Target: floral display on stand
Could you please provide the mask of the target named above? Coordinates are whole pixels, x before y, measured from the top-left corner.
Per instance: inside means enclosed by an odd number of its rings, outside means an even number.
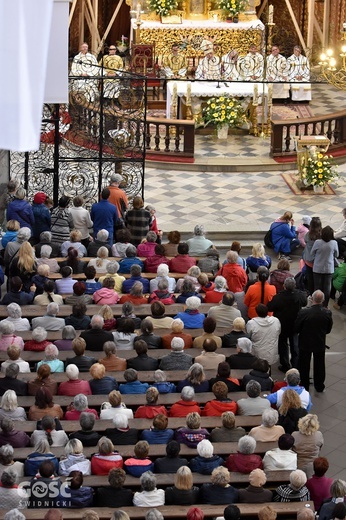
[[[127,52],[128,48],[128,38],[123,35],[122,34],[121,40],[116,41],[116,46],[118,51],[123,54]]]
[[[232,97],[219,96],[221,97],[213,97],[208,100],[202,112],[202,115],[205,126],[212,124],[218,127],[222,126],[226,124],[230,127],[237,127],[242,125],[246,120],[245,112],[240,101]]]
[[[157,15],[162,16],[169,16],[172,12],[173,11],[177,9],[178,5],[178,1],[176,0],[150,0],[149,6],[151,11],[155,11]]]
[[[247,0],[219,0],[218,4],[220,9],[222,9],[225,13],[226,17],[238,17],[239,13],[245,12],[248,2]]]
[[[337,171],[337,167],[333,161],[333,155],[324,155],[321,153],[317,153],[315,157],[309,157],[305,166],[302,171],[301,178],[302,176],[302,182],[306,185],[318,186],[322,187],[330,182],[334,182],[340,177]]]

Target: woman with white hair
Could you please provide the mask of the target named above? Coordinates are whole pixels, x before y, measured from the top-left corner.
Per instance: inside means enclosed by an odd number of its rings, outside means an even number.
[[[78,257],[82,257],[87,255],[87,251],[85,246],[81,243],[82,237],[82,235],[80,231],[76,229],[73,229],[70,233],[70,239],[62,243],[61,248],[61,255],[63,256],[67,256],[67,252],[70,247],[72,247],[78,251]],[[41,258],[42,256],[42,248],[41,250]]]
[[[165,278],[168,282],[168,291],[172,293],[174,292],[176,286],[176,282],[174,278],[170,277],[169,276],[169,269],[168,265],[164,264],[160,264],[157,269],[157,277],[151,280],[150,281],[150,293],[152,293],[156,290],[158,289],[158,283],[160,279]]]
[[[19,366],[19,373],[30,373],[30,366],[28,362],[24,360],[20,357],[22,351],[19,346],[15,345],[10,345],[7,349],[8,360],[4,361],[1,365],[1,373],[5,373],[7,368],[13,363]]]
[[[45,355],[44,359],[37,364],[37,368],[43,364],[47,364],[50,366],[51,370],[52,373],[59,372],[64,372],[64,362],[58,359],[59,351],[57,347],[53,344],[49,344],[45,349]]]
[[[184,278],[180,278],[177,282],[176,289],[176,291],[180,291],[185,281],[190,281],[193,285],[194,291],[199,292],[201,289],[201,285],[199,281],[199,278],[202,274],[200,268],[197,266],[191,266],[188,270],[186,276],[185,274]]]
[[[39,351],[41,352],[45,350],[47,346],[52,344],[51,342],[47,340],[47,336],[48,334],[45,328],[41,327],[36,327],[32,332],[32,339],[25,342],[24,349],[26,351]]]
[[[134,493],[133,504],[134,506],[143,507],[155,507],[160,506],[165,504],[165,493],[163,489],[156,489],[156,476],[150,471],[146,471],[141,475],[140,479],[141,487],[142,491]]]
[[[2,323],[11,322],[14,326],[16,331],[23,331],[30,330],[30,324],[28,318],[22,318],[22,311],[20,306],[16,303],[10,303],[6,308],[8,317],[3,320],[2,319]]]
[[[55,469],[57,475],[59,467],[59,462],[57,458],[50,450],[50,446],[47,439],[41,437],[36,443],[33,448],[33,452],[29,454],[27,458],[24,463],[24,470],[26,476],[34,476],[39,472],[39,467],[42,462],[47,460],[53,462]]]
[[[254,438],[258,442],[272,442],[278,441],[279,437],[285,433],[284,427],[277,425],[279,417],[278,411],[270,408],[263,411],[262,416],[262,425],[252,428],[249,433],[249,436]]]
[[[220,275],[215,277],[214,284],[214,289],[210,291],[207,291],[204,298],[204,303],[220,303],[224,294],[228,290],[227,286],[227,282],[225,278]]]
[[[11,345],[15,345],[19,346],[22,351],[24,347],[24,342],[22,338],[14,334],[15,330],[15,327],[13,323],[9,321],[4,320],[0,322],[0,331],[1,335],[0,344],[0,351],[7,351],[7,348]]]
[[[78,367],[74,364],[69,364],[66,368],[66,375],[69,381],[62,382],[59,386],[58,395],[74,396],[80,393],[87,395],[91,395],[92,394],[90,386],[88,381],[83,380],[79,379],[79,371]]]
[[[189,467],[185,466],[181,466],[177,471],[174,476],[174,486],[166,488],[165,493],[165,505],[192,505],[199,502],[199,488],[193,485],[193,476],[191,471]]]
[[[247,488],[239,490],[239,503],[264,503],[272,501],[273,493],[268,489],[263,488],[267,480],[265,472],[261,469],[257,468],[249,473],[249,484],[250,484]]]
[[[81,471],[83,475],[91,475],[91,464],[89,460],[85,456],[83,453],[83,445],[81,441],[77,439],[70,439],[65,446],[65,458],[62,458],[59,463],[59,475],[63,475],[67,476],[72,471]]]
[[[153,231],[148,231],[147,235],[146,233],[146,238],[138,245],[137,246],[137,253],[139,257],[143,257],[147,258],[153,256],[155,252],[155,249],[157,241],[157,234]]]
[[[192,472],[197,472],[203,474],[212,474],[212,471],[216,468],[224,465],[224,460],[219,456],[214,454],[214,448],[212,443],[208,440],[204,438],[197,446],[197,450],[198,456],[191,459],[189,466]]]
[[[276,489],[273,500],[275,502],[304,502],[310,500],[310,492],[306,486],[307,478],[306,474],[302,471],[298,469],[291,472],[290,475],[290,483],[281,485]]]
[[[189,247],[189,252],[190,256],[204,256],[209,248],[214,248],[213,243],[209,240],[205,238],[205,229],[203,225],[196,225],[194,228],[194,236],[186,241]]]
[[[92,413],[98,419],[99,417],[97,411],[88,407],[88,401],[87,397],[83,394],[78,394],[74,397],[73,404],[67,412],[66,410],[65,420],[79,420],[80,416],[83,412],[88,413]]]
[[[333,516],[333,512],[336,504],[340,503],[344,504],[344,500],[346,495],[346,485],[345,481],[338,479],[334,479],[330,487],[330,492],[331,500],[323,503],[319,511],[319,517],[318,515],[319,520],[330,520]]]
[[[238,472],[248,474],[253,470],[258,468],[263,470],[262,458],[258,455],[254,453],[256,449],[256,440],[248,435],[243,435],[238,441],[238,449],[237,453],[231,453],[228,457],[225,462],[225,466],[232,472]]]
[[[211,504],[232,504],[238,502],[238,491],[234,487],[230,485],[231,479],[231,475],[227,468],[220,466],[212,470],[211,479],[211,483],[203,483],[200,490],[201,500],[202,503]]]
[[[54,341],[54,343],[57,347],[59,351],[69,351],[73,349],[72,344],[73,340],[77,337],[77,334],[75,328],[71,325],[65,325],[62,330],[61,337],[62,335],[61,339]]]
[[[14,420],[25,421],[27,420],[27,416],[25,411],[23,407],[18,406],[17,396],[14,390],[6,390],[1,399],[0,408],[0,420],[6,417]]]
[[[189,386],[185,386],[181,392],[181,399],[172,405],[168,415],[171,417],[185,417],[192,412],[196,412],[201,416],[201,409],[197,402],[194,398],[195,398],[195,392],[193,388]]]
[[[161,337],[162,343],[162,348],[171,349],[171,342],[174,337],[179,337],[183,339],[184,343],[184,349],[192,348],[193,344],[193,339],[191,335],[183,332],[184,328],[184,322],[180,319],[174,319],[171,325],[171,332]]]
[[[40,254],[41,258],[37,259],[37,264],[38,266],[43,265],[48,265],[50,269],[50,273],[56,273],[60,271],[60,267],[56,259],[54,258],[50,258],[52,253],[52,248],[49,244],[46,244],[42,245]],[[65,254],[62,256],[66,256]]]
[[[249,338],[245,337],[240,337],[242,338],[238,338],[236,346],[237,353],[230,356],[227,360],[232,370],[233,369],[251,369],[254,363],[258,358],[252,354],[252,342]]]
[[[11,469],[18,477],[24,477],[24,463],[18,461],[14,462],[14,448],[10,444],[6,444],[0,447],[0,478],[4,471]]]
[[[198,310],[201,304],[201,300],[199,298],[192,296],[186,300],[186,308],[184,312],[179,312],[174,318],[174,320],[178,318],[182,320],[184,324],[184,328],[202,328],[205,317],[205,315],[200,313]]]

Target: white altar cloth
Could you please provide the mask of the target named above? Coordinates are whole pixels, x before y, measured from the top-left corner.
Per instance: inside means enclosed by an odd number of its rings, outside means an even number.
[[[166,115],[167,119],[171,117],[171,108],[174,84],[177,84],[177,93],[178,97],[186,97],[187,87],[190,82],[191,86],[191,97],[196,97],[200,98],[225,96],[226,97],[238,97],[253,98],[255,83],[243,82],[223,82],[225,81],[216,82],[194,81],[195,82],[181,81],[167,81]],[[259,98],[258,103],[261,103],[263,92],[266,99],[268,91],[268,85],[265,83],[258,83],[258,94]]]

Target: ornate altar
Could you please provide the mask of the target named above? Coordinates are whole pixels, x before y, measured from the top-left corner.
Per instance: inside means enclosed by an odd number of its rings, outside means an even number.
[[[227,53],[231,49],[236,49],[240,55],[245,55],[248,51],[250,45],[255,43],[258,48],[262,48],[263,42],[264,26],[260,20],[239,22],[240,23],[228,23],[212,19],[196,21],[188,20],[182,20],[182,24],[167,24],[151,20],[141,20],[139,30],[137,19],[131,19],[131,39],[137,43],[154,44],[156,55],[159,58],[169,52],[173,43],[177,42],[184,46],[184,51],[187,57],[193,57],[202,55],[200,47],[202,40],[213,40],[216,51],[219,56]]]

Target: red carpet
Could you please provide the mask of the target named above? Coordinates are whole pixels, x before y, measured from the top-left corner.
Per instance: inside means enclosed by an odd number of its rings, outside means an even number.
[[[150,154],[150,152],[146,154],[146,160],[148,160],[160,162],[183,163],[194,163],[195,159],[192,157],[178,157],[176,156],[172,157],[171,155],[167,154],[160,155],[158,154]]]

